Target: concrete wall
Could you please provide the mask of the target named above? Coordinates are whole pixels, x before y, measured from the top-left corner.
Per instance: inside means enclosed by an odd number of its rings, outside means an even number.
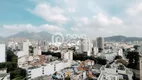
[[[6,59],[6,55],[5,52],[6,54],[5,49],[5,44],[0,44],[0,63],[5,62],[6,61],[5,57]]]
[[[54,69],[54,65],[52,64],[47,64],[44,68],[44,75],[49,75],[55,73]]]
[[[26,77],[30,77],[28,78],[33,79],[41,76],[50,75],[54,74],[54,73],[59,71],[65,68],[70,67],[71,67],[71,61],[64,62],[58,61],[60,62],[55,62],[44,65],[46,66],[41,66],[41,67],[27,70],[28,76]]]
[[[18,59],[18,66],[21,67],[23,66],[23,63],[24,65],[27,60],[27,57],[25,56],[26,57],[22,57]]]
[[[28,77],[32,79],[43,75],[42,72],[43,74],[42,70],[43,72],[42,67],[38,67],[40,68],[31,69],[27,71],[28,75]]]
[[[98,47],[93,47],[93,55],[97,55],[98,51]]]
[[[27,41],[25,42],[23,42],[23,50],[25,54],[25,55],[29,55],[29,42]]]
[[[107,73],[116,74],[116,69],[105,68],[105,72]]]
[[[0,79],[1,80],[10,80],[10,74],[6,74],[8,75],[1,76]]]
[[[67,51],[69,52],[64,52],[60,53],[62,54],[62,58],[65,60],[73,60],[73,51]]]

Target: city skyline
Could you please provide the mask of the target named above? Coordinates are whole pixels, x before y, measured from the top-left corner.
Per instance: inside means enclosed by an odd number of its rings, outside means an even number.
[[[142,31],[142,0],[0,0],[0,80],[142,80]]]
[[[6,37],[23,31],[35,32],[46,31],[50,33],[59,32],[67,34],[73,34],[73,33],[77,34],[84,33],[88,36],[90,37],[94,37],[103,36],[103,37],[115,35],[134,36],[138,37],[142,37],[141,34],[141,29],[142,29],[141,25],[141,21],[142,15],[141,16],[142,10],[142,2],[139,0],[119,0],[113,1],[113,0],[109,2],[106,0],[101,1],[99,0],[88,0],[90,1],[82,0],[62,0],[58,1],[48,0],[27,0],[21,1],[15,0],[11,1],[5,0],[1,0],[0,3],[0,12],[1,10],[0,19],[0,32],[1,30],[0,36]]]

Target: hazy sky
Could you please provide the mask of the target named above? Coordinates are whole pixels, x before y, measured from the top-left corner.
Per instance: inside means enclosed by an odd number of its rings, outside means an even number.
[[[106,36],[116,35],[133,36],[137,36],[142,37],[142,0],[0,0],[0,36],[7,36],[23,31],[36,32],[43,31],[47,31],[53,33],[57,32],[68,33],[75,33],[80,34],[82,33],[88,35],[89,37]]]

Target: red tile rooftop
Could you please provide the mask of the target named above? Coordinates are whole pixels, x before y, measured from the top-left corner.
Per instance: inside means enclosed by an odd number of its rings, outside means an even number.
[[[93,62],[93,60],[86,60],[83,62]]]

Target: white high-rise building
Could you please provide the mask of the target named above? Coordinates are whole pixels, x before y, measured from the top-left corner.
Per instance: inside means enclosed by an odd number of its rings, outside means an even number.
[[[97,47],[97,41],[95,40],[91,41],[93,42],[93,47]]]
[[[87,40],[85,39],[81,39],[81,51],[83,52],[87,52]]]
[[[47,52],[49,48],[49,42],[45,40],[41,41],[38,42],[38,46],[40,46],[42,52]]]
[[[67,50],[69,51],[62,51],[61,53],[63,61],[64,60],[71,60],[72,62],[73,58],[73,51],[71,50]]]
[[[23,43],[23,50],[25,54],[25,55],[29,55],[29,41],[28,40],[24,42]]]
[[[0,63],[1,63],[6,61],[5,57],[6,59],[6,54],[4,53],[6,53],[5,49],[6,51],[5,46],[6,48],[5,44],[0,44]]]
[[[96,40],[93,40],[93,55],[97,55],[98,51],[97,42]]]
[[[36,47],[35,49],[34,47],[33,54],[34,55],[41,55],[41,51],[40,47]]]
[[[122,56],[123,58],[123,49],[119,49],[118,51],[118,55]]]
[[[98,51],[98,47],[93,47],[93,55],[97,55]]]
[[[81,51],[83,52],[87,52],[87,55],[90,56],[91,56],[93,44],[91,40],[92,39],[81,39]]]
[[[22,50],[22,43],[18,43],[17,45],[17,49]]]
[[[87,42],[87,56],[91,56],[92,55],[91,52],[92,54],[93,43],[91,39],[88,39]]]

